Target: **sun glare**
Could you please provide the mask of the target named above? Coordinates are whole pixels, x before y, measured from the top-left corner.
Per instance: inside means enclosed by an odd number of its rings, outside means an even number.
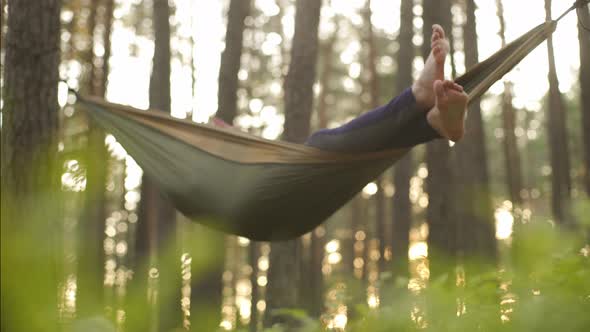
[[[510,238],[513,230],[514,218],[510,211],[504,207],[502,207],[497,209],[495,213],[496,227],[496,238],[499,240],[505,240]]]

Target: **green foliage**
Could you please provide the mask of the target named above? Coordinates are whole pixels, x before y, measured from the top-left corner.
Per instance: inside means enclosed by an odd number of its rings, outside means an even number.
[[[486,272],[487,266],[485,260],[477,259],[465,264],[466,282],[464,287],[455,287],[447,282],[448,276],[443,276],[431,282],[426,290],[418,295],[407,294],[395,299],[392,304],[375,311],[366,309],[359,320],[352,322],[350,331],[409,331],[418,330],[420,325],[426,326],[429,331],[586,331],[590,325],[590,319],[587,314],[590,309],[590,259],[581,252],[583,240],[580,236],[563,232],[544,222],[532,222],[519,227],[511,252],[511,263],[502,273],[494,272]],[[423,313],[423,320],[416,322],[411,319],[411,311]],[[511,302],[508,312],[501,313],[500,308]],[[505,315],[506,322],[502,323],[501,314]]]
[[[590,198],[584,198],[586,199],[575,200],[572,205],[573,205],[573,214],[576,221],[580,226],[587,229],[590,228]]]
[[[567,233],[546,222],[538,221],[518,226],[507,257],[501,259],[503,268],[491,269],[492,263],[482,258],[466,258],[462,266],[466,275],[464,287],[456,287],[453,275],[443,274],[430,281],[428,287],[418,294],[404,291],[405,285],[399,286],[392,281],[384,285],[381,294],[395,294],[395,298],[383,299],[386,303],[376,310],[364,305],[356,305],[354,312],[350,312],[346,331],[358,332],[401,331],[505,331],[587,331],[590,326],[590,318],[587,314],[590,310],[590,260],[587,249],[583,249],[584,238],[577,234]],[[319,325],[299,311],[286,310],[282,313],[299,322],[296,328],[279,325],[264,331],[268,332],[299,331],[320,331]],[[449,260],[442,265],[451,266],[455,265]],[[588,209],[588,201],[579,204]]]
[[[466,276],[464,287],[456,287],[453,273],[440,274],[430,280],[428,287],[419,294],[408,292],[405,283],[385,275],[380,282],[381,296],[381,308],[371,309],[366,304],[360,305],[363,289],[348,282],[348,293],[338,301],[346,302],[349,308],[347,331],[413,331],[425,326],[428,331],[586,331],[590,325],[590,261],[583,231],[567,232],[541,218],[535,218],[526,224],[516,224],[512,241],[507,247],[501,259],[501,268],[496,269],[494,263],[482,257],[466,257],[461,264]],[[38,278],[40,271],[46,271],[47,275],[59,267],[63,258],[59,243],[45,241],[62,231],[60,225],[52,224],[53,228],[41,227],[42,220],[53,220],[58,211],[39,197],[31,204],[24,203],[3,205],[3,216],[17,215],[10,211],[12,206],[26,207],[32,220],[23,219],[9,227],[3,218],[2,241],[2,301],[10,301],[10,311],[2,311],[3,330],[20,331],[20,323],[33,316],[38,321],[55,321],[58,310],[39,312],[39,294],[45,294],[58,286],[49,282],[50,278]],[[309,332],[322,330],[321,322],[308,316],[302,310],[282,309],[272,313],[281,317],[281,323],[265,331],[292,331]],[[200,253],[191,258],[196,268],[193,278],[199,279],[199,271],[205,271],[217,253],[211,251],[210,237],[195,229],[185,229],[193,253]],[[145,290],[129,289],[126,296],[124,331],[143,331],[149,328],[145,312],[139,312],[140,302],[145,301]],[[77,331],[81,329],[89,331],[98,326],[109,326],[108,321],[97,316],[80,321],[70,322],[62,318],[66,330]],[[574,212],[581,223],[580,230],[587,226],[590,204],[588,198],[573,202]],[[161,269],[174,269],[178,262],[172,249],[164,251]],[[161,285],[159,299],[166,299],[179,290],[177,284]],[[198,329],[208,317],[205,313],[200,319],[192,322],[194,328]],[[437,263],[453,271],[454,261],[448,260]],[[200,311],[212,314],[220,308],[205,307]],[[7,313],[13,315],[11,320],[4,320]],[[9,197],[4,195],[5,202],[10,203]]]

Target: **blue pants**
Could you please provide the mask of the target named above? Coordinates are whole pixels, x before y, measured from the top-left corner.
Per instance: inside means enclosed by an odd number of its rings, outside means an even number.
[[[426,117],[428,110],[422,109],[416,104],[416,100],[410,87],[393,99],[387,104],[365,113],[349,122],[339,127],[331,129],[322,129],[312,134],[304,144],[324,150],[342,152],[374,152],[388,149],[412,147],[441,137],[428,123]]]

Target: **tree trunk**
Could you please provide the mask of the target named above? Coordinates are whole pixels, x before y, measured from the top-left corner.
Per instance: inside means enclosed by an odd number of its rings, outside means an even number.
[[[584,170],[584,185],[588,196],[590,196],[590,33],[584,29],[580,22],[581,21],[588,26],[590,19],[590,13],[588,7],[584,7],[578,10],[579,15],[578,32],[580,52],[580,68],[579,72],[580,90],[580,103],[582,115],[582,127],[585,162]]]
[[[449,144],[447,140],[437,140],[426,145],[426,161],[428,169],[428,176],[426,180],[426,190],[428,194],[429,202],[427,210],[427,220],[429,224],[429,255],[431,264],[436,265],[443,262],[435,257],[439,251],[447,255],[452,256],[456,255],[457,227],[453,212],[453,186]],[[426,60],[430,52],[430,41],[432,33],[431,26],[436,23],[441,25],[448,33],[451,29],[451,17],[449,0],[423,0],[423,38],[422,55]],[[434,268],[430,271],[435,274],[443,272]]]
[[[313,87],[316,76],[316,66],[318,50],[318,30],[321,2],[317,0],[297,0],[296,5],[295,31],[290,55],[291,61],[284,85],[285,97],[285,126],[283,139],[289,142],[303,143],[309,134],[310,122],[313,100]]]
[[[456,188],[455,197],[457,218],[462,235],[459,249],[463,253],[473,255],[484,255],[490,257],[494,257],[496,253],[496,243],[492,204],[489,186],[489,179],[483,122],[479,101],[472,101],[468,111],[465,137],[454,146],[455,162],[453,167],[457,172],[454,177]],[[466,0],[466,22],[464,26],[465,64],[467,68],[471,68],[478,63],[478,52],[475,15],[476,6],[474,0]]]
[[[259,268],[258,267],[258,261],[260,254],[259,245],[256,241],[251,241],[249,247],[249,251],[248,255],[249,259],[249,264],[252,268],[250,277],[251,287],[251,306],[250,308],[251,312],[249,332],[254,332],[258,331],[259,322],[260,318],[259,312],[257,306],[258,301],[260,300],[258,282],[257,280]]]
[[[180,292],[180,255],[172,257],[165,257],[162,253],[172,247],[176,253],[176,213],[170,202],[164,198],[150,178],[143,176],[142,183],[140,208],[137,235],[137,247],[136,251],[139,258],[149,262],[147,271],[138,271],[137,277],[140,284],[148,282],[147,287],[153,292],[157,292],[158,296],[147,299],[147,312],[151,321],[150,328],[157,330],[169,330],[182,325],[179,300]],[[154,46],[153,65],[149,88],[149,99],[150,109],[154,109],[169,113],[171,105],[170,84],[171,65],[170,36],[170,26],[169,22],[170,10],[167,0],[154,0],[153,5]],[[177,284],[178,288],[170,287]]]
[[[364,20],[367,27],[365,44],[368,50],[367,62],[368,76],[368,84],[370,99],[370,109],[374,109],[380,106],[379,85],[379,80],[376,63],[378,55],[377,45],[376,45],[372,19],[371,0],[368,0],[364,12]],[[384,255],[387,242],[387,228],[385,214],[385,199],[383,187],[383,177],[381,176],[375,180],[379,190],[374,195],[375,211],[375,220],[376,238],[378,241],[379,259],[378,263],[380,272],[385,270],[385,262]]]
[[[218,109],[217,116],[227,123],[232,123],[237,114],[237,107],[238,73],[240,68],[243,45],[243,34],[245,26],[244,20],[250,14],[251,0],[231,0],[228,12],[227,23],[227,28],[225,42],[226,47],[222,54],[220,67],[219,78]]]
[[[392,248],[393,275],[404,277],[408,275],[408,266],[409,232],[412,221],[412,208],[409,196],[410,186],[410,181],[413,171],[413,157],[411,151],[394,165],[393,178],[395,191],[392,204],[392,231],[393,235]],[[402,0],[400,11],[400,30],[398,40],[399,48],[397,56],[398,72],[397,70],[395,85],[396,94],[400,94],[405,89],[412,85],[412,68],[415,51],[414,45],[412,40],[414,35],[413,26],[413,0]]]
[[[508,81],[504,81],[504,93],[502,97],[502,118],[504,133],[503,143],[506,174],[506,178],[510,200],[517,205],[521,205],[522,201],[521,192],[523,188],[521,165],[520,155],[518,150],[517,139],[515,134],[516,124],[516,117],[512,102],[512,86]],[[500,24],[500,29],[499,34],[502,43],[502,47],[506,46],[504,13],[502,0],[497,0],[497,13]]]
[[[552,212],[557,223],[568,224],[571,222],[569,211],[571,182],[570,175],[570,164],[565,114],[565,109],[561,94],[559,90],[559,84],[556,71],[552,36],[550,35],[547,40],[547,45],[549,65],[549,71],[548,75],[549,83],[549,93],[547,109],[547,126],[550,151],[551,167],[552,197]],[[551,0],[545,0],[546,16],[547,20],[551,19]]]
[[[243,47],[244,20],[249,15],[251,6],[250,0],[244,1],[231,0],[227,16],[227,24],[225,48],[222,54],[219,76],[218,110],[216,115],[227,123],[232,123],[237,114],[237,91],[239,86],[238,75]],[[225,258],[223,254],[218,254],[219,259],[212,262],[205,273],[194,270],[194,281],[192,285],[191,308],[191,320],[194,327],[198,325],[202,330],[206,325],[208,329],[215,328],[221,320],[220,310],[222,302],[222,290],[223,286],[222,279]],[[208,233],[208,238],[215,237],[210,242],[213,246],[210,251],[218,253],[226,252],[224,234],[202,230]],[[215,311],[207,310],[209,317],[203,317],[202,310],[208,307]],[[240,324],[239,313],[236,322]],[[208,321],[203,325],[204,320]]]
[[[522,205],[523,201],[521,194],[523,188],[521,161],[517,143],[517,138],[515,134],[516,124],[516,116],[514,108],[512,104],[512,85],[508,82],[504,82],[504,92],[502,98],[502,119],[504,136],[503,141],[504,156],[505,160],[506,178],[510,200],[517,205]]]
[[[318,121],[317,125],[318,129],[328,128],[328,120],[330,116],[328,112],[328,97],[332,91],[330,84],[333,75],[334,69],[332,65],[333,58],[335,55],[333,49],[337,40],[339,28],[339,22],[336,16],[333,20],[335,26],[335,30],[328,40],[327,40],[320,45],[320,74],[319,81],[321,89],[318,97],[317,116]]]
[[[3,97],[1,143],[1,244],[1,317],[0,322],[2,331],[30,331],[57,330],[57,279],[61,269],[59,265],[59,232],[62,228],[60,190],[61,168],[56,157],[59,107],[57,101],[61,2],[57,0],[30,1],[12,1],[8,9]]]
[[[296,0],[295,30],[291,50],[291,61],[284,85],[285,97],[285,121],[283,139],[290,142],[303,143],[309,134],[313,99],[313,87],[316,77],[316,67],[318,52],[318,31],[321,1],[315,0]],[[279,317],[273,316],[273,310],[281,308],[293,308],[299,305],[298,293],[300,276],[300,245],[298,240],[273,243],[270,255],[269,281],[267,291],[267,304],[266,327],[281,321]]]
[[[322,268],[324,253],[324,249],[326,242],[325,227],[320,225],[310,233],[310,242],[308,255],[309,259],[302,262],[302,285],[310,285],[302,289],[302,297],[305,303],[302,303],[312,317],[319,318],[322,314],[324,302],[324,286]],[[333,20],[336,27],[332,35],[325,41],[321,43],[319,56],[320,66],[319,70],[320,74],[319,81],[321,88],[318,98],[317,115],[317,128],[326,128],[328,125],[328,96],[331,92],[330,83],[333,73],[333,69],[331,61],[334,55],[333,48],[336,42],[339,22],[335,16]]]
[[[107,168],[108,153],[105,144],[104,132],[88,119],[87,145],[84,159],[86,170],[86,185],[83,217],[79,219],[78,229],[77,284],[77,293],[76,300],[77,317],[86,318],[103,314],[104,308],[104,249],[103,245],[105,236],[106,198],[105,192],[106,188]],[[99,91],[103,93],[100,97],[104,97],[105,86],[99,86],[96,77],[98,72],[104,68],[96,67],[97,60],[94,54],[95,30],[97,24],[99,0],[93,0],[91,4],[90,15],[88,19],[88,34],[89,44],[84,53],[83,61],[88,74],[83,82],[83,92],[95,96]],[[101,80],[101,85],[107,82]]]
[[[103,37],[104,55],[103,54],[102,69],[100,79],[100,83],[97,92],[98,95],[102,96],[106,96],[106,91],[108,79],[108,76],[110,72],[110,64],[109,62],[112,51],[111,39],[111,35],[113,26],[113,21],[115,5],[114,0],[105,0],[105,10],[104,29],[105,29]]]

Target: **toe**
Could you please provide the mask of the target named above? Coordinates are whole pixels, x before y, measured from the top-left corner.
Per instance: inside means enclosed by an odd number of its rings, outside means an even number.
[[[433,32],[431,38],[431,44],[433,44],[437,41],[440,40],[440,36],[437,32]]]
[[[431,48],[437,47],[444,51],[448,52],[449,46],[448,48],[446,40],[442,39],[439,39],[431,43]]]
[[[439,39],[435,41],[432,44],[432,45],[437,46],[443,48],[445,47],[447,42],[446,41],[445,39]]]
[[[434,29],[434,25],[433,28],[431,39],[432,44],[433,43],[444,38],[444,36],[439,29]]]
[[[437,99],[440,100],[445,97],[444,85],[443,81],[439,80],[436,80],[433,84],[433,89],[435,93]]]
[[[433,34],[437,33],[439,37],[443,39],[445,38],[445,34],[444,30],[441,25],[437,24],[435,24],[432,26],[433,32]]]
[[[455,82],[454,84],[454,82],[449,80],[445,80],[443,83],[444,88],[449,89],[454,89]]]

